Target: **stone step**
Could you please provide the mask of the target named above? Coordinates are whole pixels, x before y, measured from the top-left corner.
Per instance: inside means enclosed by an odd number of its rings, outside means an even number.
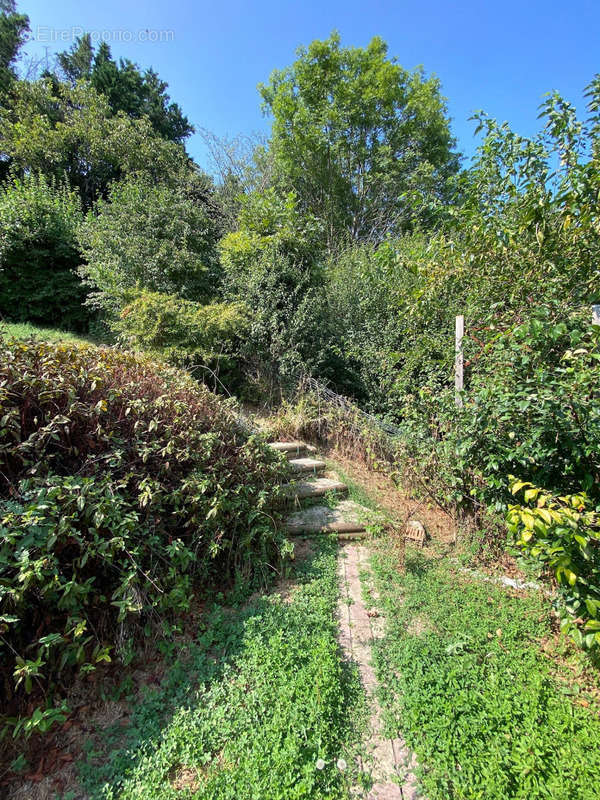
[[[333,508],[323,505],[315,505],[292,514],[286,519],[285,526],[289,534],[312,534],[335,533],[342,535],[351,534],[367,533],[367,529],[373,525],[384,524],[384,516],[351,500],[343,500]]]
[[[284,454],[290,459],[307,453],[307,445],[300,441],[279,441],[277,442],[270,442],[268,445],[271,449]]]
[[[295,472],[301,473],[312,472],[316,474],[317,472],[322,471],[326,468],[325,462],[320,460],[308,457],[302,458],[294,458],[289,460],[290,465]]]
[[[346,494],[348,490],[347,486],[339,480],[335,480],[330,478],[319,477],[309,481],[298,481],[283,487],[286,494],[290,497],[294,497],[300,500],[315,497],[321,497],[331,492],[337,495]]]

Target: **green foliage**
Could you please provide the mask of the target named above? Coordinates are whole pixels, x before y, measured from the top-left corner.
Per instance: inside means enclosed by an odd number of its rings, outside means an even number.
[[[251,580],[264,580],[277,562],[280,542],[268,507],[275,485],[283,478],[278,457],[240,429],[234,412],[185,374],[135,355],[69,343],[54,344],[30,340],[1,342],[0,377],[0,594],[3,708],[17,712],[30,692],[35,705],[48,685],[59,677],[62,685],[75,670],[91,670],[98,661],[124,656],[123,643],[162,624],[163,637],[170,635],[196,590],[203,593],[215,577],[222,585],[241,573]]]
[[[171,102],[166,90],[168,86],[151,68],[142,73],[137,65],[127,59],[121,59],[118,64],[112,59],[110,48],[106,42],[101,42],[96,54],[89,33],[77,38],[70,51],[58,53],[58,62],[62,73],[74,85],[81,80],[89,81],[95,90],[106,97],[114,114],[121,111],[131,118],[136,119],[146,117],[150,122],[155,133],[167,140],[181,143],[193,133],[194,129],[177,104]]]
[[[443,232],[433,235],[417,234],[389,240],[378,248],[352,248],[335,258],[327,271],[329,306],[338,321],[336,345],[343,354],[352,380],[336,376],[335,383],[367,407],[401,425],[403,433],[397,448],[398,470],[406,479],[415,477],[423,492],[445,506],[464,510],[507,509],[506,475],[516,474],[558,494],[576,492],[592,476],[595,486],[598,476],[598,338],[589,324],[589,303],[596,301],[600,243],[596,201],[600,178],[597,140],[600,85],[596,79],[588,88],[588,116],[582,121],[564,100],[552,95],[541,109],[546,129],[531,141],[515,135],[508,127],[479,116],[485,136],[473,168],[462,177],[462,206],[454,208]],[[454,315],[466,315],[464,408],[455,407],[453,385]]]
[[[323,797],[348,798],[357,777],[353,758],[365,709],[357,672],[344,664],[339,652],[335,614],[338,596],[335,543],[327,540],[313,543],[310,555],[294,574],[297,584],[286,599],[277,594],[255,598],[238,613],[217,606],[202,622],[196,645],[172,666],[162,687],[150,690],[133,706],[129,726],[112,732],[117,748],[98,763],[98,744],[88,748],[88,760],[79,770],[88,796],[94,800],[130,800],[143,797],[173,798],[178,778],[187,777],[193,797],[232,800],[249,795],[280,800]],[[342,772],[336,765],[341,756],[348,762],[348,772]],[[190,687],[190,674],[196,677],[195,685]],[[316,767],[319,759],[324,760],[323,770]]]
[[[459,572],[458,566],[443,558],[434,562],[407,552],[406,573],[400,576],[391,555],[381,554],[375,562],[376,584],[388,622],[386,636],[376,643],[375,668],[382,687],[380,701],[389,735],[401,733],[418,757],[423,795],[433,800],[446,800],[451,797],[472,800],[572,798],[593,800],[600,790],[600,722],[596,713],[597,677],[583,674],[584,655],[541,652],[540,640],[548,635],[549,609],[543,595],[513,596],[506,590]]]
[[[220,243],[221,258],[226,277],[226,288],[243,296],[254,271],[260,269],[259,262],[266,257],[290,259],[297,266],[305,271],[309,280],[313,281],[320,252],[319,241],[321,226],[315,217],[301,212],[296,194],[291,192],[281,196],[272,188],[262,192],[256,191],[240,198],[241,205],[238,221],[238,230],[227,235]]]
[[[276,175],[284,187],[292,187],[297,191],[302,207],[321,219],[329,247],[346,238],[380,241],[387,233],[397,233],[421,222],[430,222],[435,217],[439,199],[448,193],[448,180],[459,168],[438,79],[426,77],[420,69],[409,73],[388,57],[386,44],[377,36],[364,48],[342,48],[338,34],[334,32],[328,40],[314,40],[308,47],[298,49],[298,60],[289,68],[272,72],[269,84],[259,86],[265,108],[274,118],[271,141]]]
[[[252,310],[247,337],[242,353],[251,372],[270,382],[278,382],[305,370],[314,370],[324,374],[332,372],[336,364],[335,355],[329,351],[328,340],[331,327],[323,296],[318,287],[322,281],[320,264],[319,223],[315,218],[300,211],[296,197],[292,192],[281,199],[273,189],[263,193],[255,192],[244,198],[239,219],[239,229],[225,236],[219,244],[223,269],[223,290],[226,298],[232,301],[242,301]]]
[[[541,109],[546,128],[536,137],[527,139],[481,115],[478,122],[485,135],[472,168],[461,176],[461,204],[449,209],[449,217],[441,234],[422,233],[387,241],[383,247],[396,254],[387,271],[382,270],[379,249],[357,248],[335,259],[329,289],[339,313],[350,323],[343,348],[353,356],[373,342],[369,360],[377,364],[373,375],[358,365],[357,391],[364,380],[374,390],[367,392],[377,410],[403,418],[405,399],[419,403],[419,391],[425,388],[434,393],[452,385],[454,320],[456,313],[465,315],[468,334],[487,345],[495,334],[525,320],[533,309],[550,306],[556,322],[597,298],[600,242],[596,200],[600,183],[598,148],[600,83],[593,81],[588,90],[588,112],[586,120],[577,119],[573,109],[559,97],[551,96]],[[369,292],[376,297],[374,316],[380,323],[374,325],[366,299]],[[480,362],[470,365],[475,376]],[[376,387],[377,375],[381,375],[381,387]]]
[[[29,19],[26,15],[17,13],[14,0],[1,0],[0,5],[0,103],[5,102],[3,98],[15,79],[14,65],[29,30]]]
[[[53,325],[69,329],[84,330],[90,315],[83,306],[85,293],[75,273],[75,268],[82,262],[75,235],[82,218],[81,205],[78,196],[65,185],[36,174],[28,174],[20,180],[17,176],[0,188],[0,315],[7,320],[28,321],[40,325]]]
[[[145,292],[124,308],[114,326],[120,337],[127,345],[165,358],[172,364],[189,367],[206,366],[225,383],[231,386],[231,370],[235,369],[237,355],[248,328],[248,311],[242,304],[222,303],[203,305],[170,295]]]
[[[216,253],[217,225],[205,197],[197,195],[195,181],[186,182],[182,174],[182,183],[175,188],[162,184],[154,184],[145,178],[134,178],[112,185],[108,200],[100,200],[94,210],[90,211],[79,232],[79,239],[87,262],[79,271],[91,290],[90,303],[115,316],[143,290],[175,295],[191,300],[208,301],[218,290],[218,271]]]
[[[510,504],[507,516],[508,528],[518,547],[537,563],[552,570],[561,590],[557,604],[561,617],[561,630],[570,635],[579,646],[590,648],[600,646],[600,523],[600,519],[585,492],[556,498],[528,482],[513,479],[510,487],[513,495],[522,495],[523,504]]]
[[[7,339],[26,339],[37,338],[46,341],[71,341],[86,344],[92,343],[91,339],[87,339],[76,334],[58,329],[37,327],[29,323],[10,323],[2,322],[0,325],[0,335]]]
[[[418,252],[427,246],[423,236],[417,235],[397,240],[388,239],[378,247],[368,244],[355,245],[330,258],[325,271],[325,294],[334,329],[333,346],[337,348],[348,367],[348,376],[336,375],[334,380],[339,389],[355,398],[361,407],[380,414],[394,416],[398,407],[398,364],[404,358],[409,358],[411,352],[406,346],[406,339],[412,332],[402,316],[418,283],[416,275]]]
[[[104,196],[110,183],[133,173],[141,173],[154,182],[167,182],[190,168],[184,148],[155,135],[148,118],[132,119],[122,112],[113,114],[107,99],[87,84],[72,86],[48,78],[34,82],[20,81],[13,86],[10,106],[0,119],[0,154],[18,170],[38,172],[61,181],[66,177],[71,187],[79,191],[84,207],[88,207],[100,196]]]
[[[589,323],[589,308],[559,320],[548,309],[532,310],[528,320],[504,332],[489,331],[491,341],[475,361],[469,391],[465,398],[465,411],[457,429],[457,443],[464,466],[484,476],[487,486],[480,494],[489,503],[493,497],[504,494],[506,474],[517,474],[546,488],[561,492],[575,491],[581,486],[596,483],[600,475],[600,408],[598,403],[599,347],[600,330]]]

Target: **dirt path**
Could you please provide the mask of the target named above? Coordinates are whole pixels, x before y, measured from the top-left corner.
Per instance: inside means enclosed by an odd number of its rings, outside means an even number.
[[[414,770],[416,763],[414,756],[400,738],[389,739],[384,736],[380,707],[376,697],[377,683],[374,670],[371,664],[371,648],[373,640],[383,635],[384,619],[368,612],[362,597],[361,580],[368,585],[368,576],[370,572],[368,548],[361,543],[341,545],[338,565],[341,587],[339,606],[339,636],[340,644],[346,656],[358,666],[362,682],[371,707],[369,730],[365,740],[362,768],[371,773],[374,783],[367,800],[415,800],[419,797]],[[371,591],[371,596],[376,600],[376,595]]]

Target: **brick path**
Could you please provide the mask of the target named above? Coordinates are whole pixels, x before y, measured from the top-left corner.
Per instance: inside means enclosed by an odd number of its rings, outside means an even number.
[[[380,617],[369,616],[362,598],[360,572],[370,572],[368,548],[363,545],[350,543],[341,547],[338,565],[341,584],[341,594],[338,608],[340,624],[339,633],[340,644],[347,657],[356,663],[371,706],[370,729],[364,745],[365,751],[361,766],[363,770],[370,772],[375,783],[366,800],[415,800],[419,797],[414,774],[415,758],[401,738],[389,739],[384,736],[380,709],[376,696],[377,681],[371,662],[371,647],[373,640],[383,636],[384,620]]]

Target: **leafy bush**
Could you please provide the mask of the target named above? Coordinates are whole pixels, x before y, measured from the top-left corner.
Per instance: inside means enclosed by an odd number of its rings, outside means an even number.
[[[462,456],[472,469],[484,475],[490,491],[481,494],[486,501],[505,491],[505,475],[516,474],[548,489],[570,492],[585,484],[594,485],[600,477],[600,407],[598,403],[598,390],[600,329],[590,325],[588,309],[559,321],[547,310],[532,311],[530,319],[496,336],[473,369],[459,444]]]
[[[75,668],[91,669],[99,660],[125,656],[130,638],[162,621],[167,634],[178,614],[188,609],[193,590],[206,591],[213,578],[224,584],[242,571],[251,580],[264,580],[278,556],[279,540],[269,511],[271,495],[281,475],[280,459],[241,429],[232,410],[184,373],[132,354],[71,343],[55,344],[32,341],[0,341],[0,594],[3,709],[18,709],[25,693],[39,694],[48,681],[60,676],[62,683]]]
[[[239,370],[239,357],[240,343],[248,328],[248,312],[241,303],[223,303],[203,305],[174,296],[157,293],[143,292],[129,305],[124,308],[114,326],[127,344],[165,358],[172,364],[190,367],[201,366],[208,367],[229,388]]]
[[[81,275],[92,290],[90,299],[92,304],[115,315],[142,290],[172,294],[191,300],[207,301],[217,292],[218,284],[216,249],[217,226],[205,196],[198,196],[201,187],[193,181],[187,186],[182,175],[182,184],[176,189],[164,184],[156,184],[144,178],[134,178],[113,185],[108,200],[100,200],[95,210],[89,213],[79,232],[80,243],[88,263],[81,268]]]
[[[219,244],[224,275],[223,284],[225,297],[231,301],[243,301],[251,310],[248,334],[242,353],[249,371],[270,390],[284,380],[305,371],[316,372],[325,376],[344,369],[342,360],[331,345],[331,322],[326,306],[326,300],[319,288],[322,278],[318,238],[319,224],[313,217],[301,213],[295,196],[292,192],[281,199],[272,190],[262,193],[254,192],[245,199],[240,213],[239,230],[224,237]]]
[[[397,452],[399,471],[416,464],[430,494],[443,505],[469,512],[488,509],[504,513],[510,498],[506,483],[508,474],[516,474],[556,493],[575,492],[583,485],[589,485],[592,498],[597,498],[597,482],[600,475],[600,413],[597,396],[600,329],[589,324],[589,310],[575,311],[561,319],[561,309],[548,307],[530,312],[529,319],[508,325],[491,324],[465,339],[467,388],[463,396],[463,408],[456,408],[454,389],[436,387],[434,377],[429,385],[417,385],[412,393],[405,396],[402,412],[402,440]]]
[[[558,609],[562,619],[561,630],[570,635],[579,646],[590,648],[600,646],[600,516],[592,509],[590,501],[585,492],[556,498],[528,482],[512,479],[511,490],[513,495],[523,495],[523,504],[510,504],[507,516],[508,527],[518,546],[537,563],[551,569],[555,576],[561,591],[558,600]]]
[[[85,292],[75,272],[81,261],[75,233],[82,217],[81,205],[77,195],[64,185],[35,174],[29,174],[22,178],[15,177],[0,190],[0,314],[9,320],[80,330],[84,330],[90,314],[82,306],[85,299]]]
[[[292,191],[280,197],[273,188],[262,192],[256,191],[242,197],[238,223],[238,230],[227,235],[220,244],[221,256],[226,273],[227,285],[230,289],[243,292],[247,278],[251,276],[255,263],[260,260],[261,255],[275,250],[282,255],[287,256],[299,265],[303,265],[307,272],[314,273],[320,251],[319,239],[322,224],[313,216],[301,212],[296,194]]]
[[[413,319],[405,315],[419,286],[418,263],[428,245],[421,234],[397,239],[388,239],[377,247],[370,244],[353,245],[330,258],[325,273],[325,291],[335,337],[333,345],[338,347],[347,367],[347,374],[336,374],[333,379],[338,390],[355,398],[361,407],[393,418],[398,416],[398,401],[410,388],[410,361],[419,358],[419,377],[424,373],[422,355],[431,339],[431,328],[414,330]]]

